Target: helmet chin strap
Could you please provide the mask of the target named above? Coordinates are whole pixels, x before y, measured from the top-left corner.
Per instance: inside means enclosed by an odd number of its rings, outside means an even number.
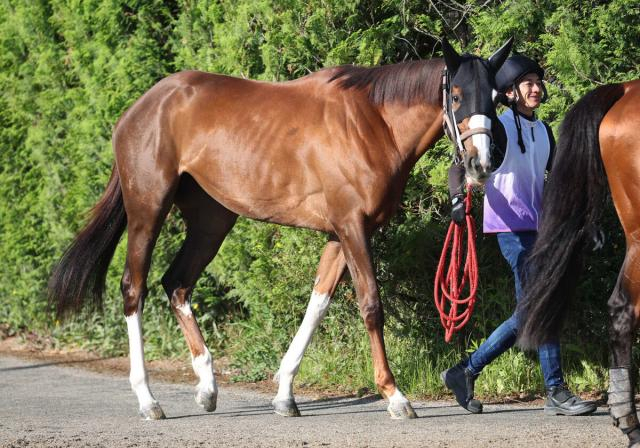
[[[518,144],[523,154],[527,151],[526,150],[522,135],[522,128],[519,114],[517,108],[517,104],[520,99],[520,93],[515,83],[512,86],[512,91],[514,95],[512,98],[509,98],[509,105],[512,110],[517,130]]]
[[[517,104],[514,102],[511,107],[512,109],[516,126],[518,138],[518,144],[523,154],[527,151],[526,150],[522,135],[522,129],[520,115],[518,112],[517,108]]]

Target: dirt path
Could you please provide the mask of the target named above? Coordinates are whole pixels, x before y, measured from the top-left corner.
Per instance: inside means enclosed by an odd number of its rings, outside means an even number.
[[[208,415],[194,403],[192,387],[153,380],[152,387],[168,417],[165,421],[147,422],[137,419],[135,397],[130,390],[126,374],[100,373],[72,367],[66,361],[23,359],[0,353],[0,447],[171,447],[214,446],[237,447],[301,447],[314,446],[347,447],[489,446],[493,447],[536,446],[603,447],[626,446],[625,438],[612,426],[606,409],[600,408],[594,416],[576,418],[544,416],[539,405],[486,405],[483,415],[469,415],[452,402],[414,402],[419,419],[408,421],[393,421],[388,418],[384,402],[375,396],[361,398],[341,397],[318,399],[308,396],[298,398],[303,418],[285,418],[272,414],[270,404],[271,394],[230,385],[222,385],[216,412]],[[91,365],[93,361],[84,361],[83,366]]]

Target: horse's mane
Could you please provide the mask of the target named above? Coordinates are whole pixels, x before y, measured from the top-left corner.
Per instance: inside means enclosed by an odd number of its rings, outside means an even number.
[[[424,102],[438,104],[441,97],[441,89],[442,71],[445,62],[439,58],[438,59],[411,61],[390,65],[371,67],[364,67],[352,65],[346,65],[334,67],[335,72],[328,82],[337,82],[339,87],[343,89],[356,89],[360,90],[369,89],[369,98],[375,105],[380,105],[386,102],[401,102],[407,104],[412,104],[418,102]]]

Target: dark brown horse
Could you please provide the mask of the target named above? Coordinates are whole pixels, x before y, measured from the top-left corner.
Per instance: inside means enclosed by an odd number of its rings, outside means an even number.
[[[598,236],[597,225],[607,191],[607,181],[615,207],[626,237],[626,256],[615,288],[608,302],[610,320],[610,347],[611,351],[609,401],[611,414],[616,425],[629,436],[631,446],[640,446],[640,431],[634,403],[632,364],[632,345],[640,317],[640,204],[640,80],[625,83],[602,86],[585,95],[567,114],[562,124],[552,172],[544,194],[543,213],[539,235],[529,259],[527,277],[519,312],[524,322],[518,338],[523,347],[534,347],[558,337],[566,310],[568,300],[575,286],[580,268],[583,248]]]
[[[273,402],[277,414],[299,416],[291,386],[307,345],[325,313],[338,282],[348,267],[355,286],[360,311],[369,335],[377,388],[389,401],[389,411],[394,418],[416,417],[410,404],[397,387],[387,361],[383,336],[383,314],[371,255],[370,238],[374,230],[389,220],[396,210],[413,165],[443,133],[441,78],[445,61],[438,59],[371,68],[345,66],[323,70],[294,81],[275,84],[193,71],[181,72],[159,81],[122,115],[113,132],[115,167],[103,198],[96,205],[91,219],[66,252],[52,276],[49,295],[60,313],[81,308],[87,294],[99,305],[107,268],[123,230],[128,229],[127,259],[121,285],[130,346],[131,385],[138,398],[141,416],[150,420],[165,417],[149,388],[144,362],[141,318],[152,251],[163,222],[174,203],[181,210],[187,229],[185,242],[161,281],[188,344],[199,380],[195,400],[209,412],[216,408],[217,391],[211,357],[191,310],[190,295],[199,275],[214,256],[239,215],[263,221],[318,230],[331,235],[321,258],[307,314],[278,371],[279,391]],[[457,53],[445,42],[443,46],[451,81],[452,102],[458,128],[466,135],[464,157],[468,175],[481,182],[491,170],[489,130],[496,111],[492,102],[494,75],[510,52],[511,40],[487,60]]]

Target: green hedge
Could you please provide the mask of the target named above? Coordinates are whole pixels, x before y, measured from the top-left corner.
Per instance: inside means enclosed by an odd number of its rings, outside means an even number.
[[[266,80],[290,80],[327,66],[345,63],[372,65],[439,56],[438,38],[446,34],[460,49],[487,56],[510,35],[516,36],[516,49],[538,58],[547,70],[551,100],[541,108],[541,116],[557,126],[569,105],[594,85],[640,77],[640,9],[634,0],[591,2],[590,8],[571,0],[461,2],[304,0],[168,1],[66,0],[0,0],[0,281],[0,321],[16,332],[28,330],[52,337],[57,345],[71,344],[110,354],[126,354],[127,344],[119,286],[124,259],[124,237],[108,273],[108,292],[103,311],[64,323],[57,322],[46,306],[46,286],[50,269],[75,234],[105,186],[113,159],[110,143],[111,130],[119,115],[156,81],[173,72],[191,68]],[[404,389],[416,394],[442,394],[437,372],[472,348],[513,310],[512,281],[492,237],[478,237],[481,272],[480,298],[472,323],[451,345],[444,344],[432,297],[433,278],[447,222],[446,180],[449,146],[443,140],[418,163],[411,177],[398,216],[374,236],[374,249],[387,320],[386,333],[392,367]],[[307,231],[241,220],[199,282],[192,301],[214,356],[229,354],[245,379],[262,379],[274,372],[305,310],[325,236]],[[605,222],[611,243],[591,260],[567,333],[565,352],[570,381],[580,389],[602,390],[606,363],[606,301],[621,260],[624,242],[612,213]],[[350,285],[340,286],[330,312],[300,371],[303,382],[340,386],[350,390],[373,386],[368,344]],[[182,242],[184,226],[177,212],[168,218],[154,254],[144,318],[148,357],[186,356],[187,349],[158,281]],[[478,385],[483,395],[539,392],[542,383],[534,358],[514,350],[490,367]]]

